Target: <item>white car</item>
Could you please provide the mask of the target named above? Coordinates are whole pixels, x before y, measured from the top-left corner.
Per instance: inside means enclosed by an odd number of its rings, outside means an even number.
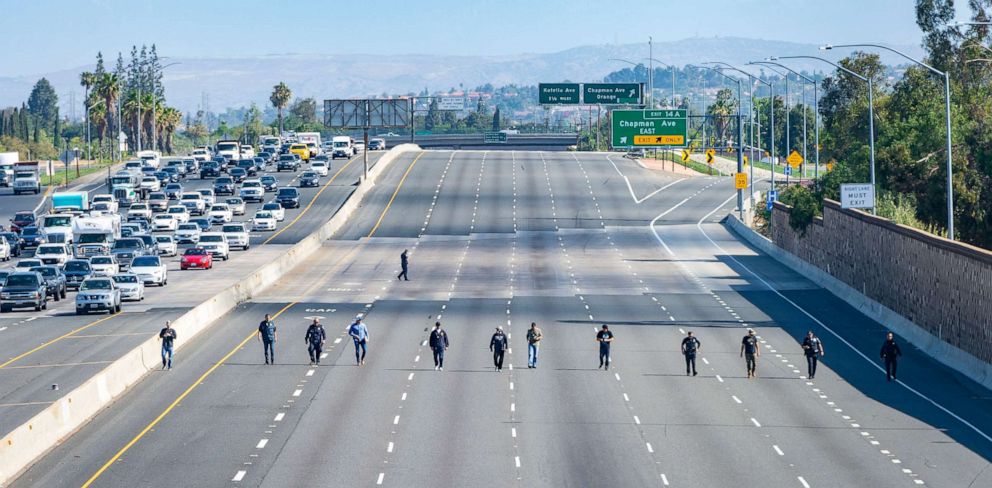
[[[167,214],[157,214],[152,221],[153,231],[176,231],[178,223],[174,216]]]
[[[310,165],[309,169],[315,173],[322,177],[326,177],[329,172],[329,166],[327,162],[323,161],[312,161]]]
[[[156,177],[152,176],[147,176],[143,177],[140,183],[140,188],[149,190],[150,191],[161,191],[161,182]]]
[[[277,226],[277,221],[269,211],[257,211],[252,220],[252,231],[275,231]]]
[[[25,272],[30,271],[31,268],[44,265],[40,259],[22,259],[17,262],[14,269],[15,272]]]
[[[249,235],[244,223],[238,222],[224,224],[221,229],[221,231],[226,237],[229,247],[237,247],[243,250],[248,250],[250,247],[250,242]]]
[[[144,283],[140,277],[133,273],[123,273],[113,275],[112,278],[121,291],[121,301],[140,301],[144,299],[144,294],[145,290]]]
[[[261,202],[264,198],[264,189],[260,180],[256,179],[250,179],[244,181],[241,186],[239,193],[240,197],[245,201],[254,201]]]
[[[110,277],[120,272],[120,267],[115,257],[111,256],[95,256],[89,259],[93,277]]]
[[[285,212],[282,206],[277,202],[270,202],[263,205],[261,209],[267,211],[271,212],[273,217],[278,221],[281,222],[285,219]]]
[[[8,261],[11,257],[11,246],[8,240],[5,238],[0,237],[0,260],[4,261]]]
[[[168,207],[166,215],[170,216],[179,224],[187,223],[190,219],[190,215],[188,209],[183,205],[173,205]]]
[[[215,259],[218,258],[225,261],[229,259],[230,255],[230,249],[225,236],[223,233],[215,232],[209,232],[201,234],[198,246],[203,248],[212,254]]]
[[[197,191],[202,197],[205,203],[206,207],[210,207],[214,205],[216,201],[215,192],[211,189],[201,189]]]
[[[353,144],[356,153],[360,153],[365,151],[365,146],[364,142],[355,142],[354,145]]]
[[[210,160],[211,156],[209,152],[205,149],[193,149],[191,156],[195,159],[200,162],[205,162]]]
[[[113,212],[117,212],[119,209],[118,203],[112,194],[97,194],[92,197],[90,202],[91,207],[95,204],[100,203],[104,203],[111,207],[109,211]]]
[[[133,259],[130,267],[129,272],[136,275],[146,284],[154,284],[160,286],[165,286],[168,281],[168,276],[166,263],[158,256],[138,256]]]
[[[181,195],[180,200],[181,204],[185,206],[190,214],[203,215],[206,210],[206,203],[202,195],[197,192],[186,192]]]
[[[41,260],[43,264],[50,265],[63,266],[72,256],[65,244],[41,244],[35,251],[35,258]]]
[[[211,207],[209,214],[212,223],[219,224],[230,223],[233,218],[233,213],[228,205],[224,203],[217,203]]]
[[[156,235],[154,237],[159,255],[173,257],[177,255],[178,247],[175,239],[170,235]]]
[[[133,203],[127,213],[127,218],[129,219],[133,217],[142,217],[148,220],[152,220],[152,212],[150,207],[145,203]]]
[[[181,244],[186,243],[194,245],[198,243],[201,236],[201,230],[198,224],[192,223],[183,223],[178,226],[175,236],[176,241]]]
[[[234,216],[244,215],[246,211],[246,207],[245,203],[243,199],[239,197],[230,197],[225,200],[225,203],[229,206]]]

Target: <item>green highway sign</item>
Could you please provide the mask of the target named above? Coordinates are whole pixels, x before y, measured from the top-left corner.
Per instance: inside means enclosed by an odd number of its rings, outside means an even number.
[[[587,83],[583,85],[583,104],[642,104],[642,85],[639,83]]]
[[[682,109],[660,109],[656,110],[611,110],[611,145],[615,148],[644,147],[681,147],[686,145],[687,139],[687,111]]]
[[[484,135],[484,143],[503,143],[507,142],[507,134],[502,132],[485,132]]]
[[[580,84],[576,83],[539,83],[539,104],[580,104]]]

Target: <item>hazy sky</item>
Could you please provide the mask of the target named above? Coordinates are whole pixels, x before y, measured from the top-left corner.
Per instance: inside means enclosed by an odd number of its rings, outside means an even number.
[[[920,33],[914,22],[914,0],[416,0],[339,1],[185,0],[1,0],[4,47],[0,52],[0,77],[34,74],[91,64],[97,50],[110,59],[133,44],[156,43],[162,56],[221,57],[282,53],[455,54],[514,54],[526,52],[551,52],[581,45],[644,42],[650,34],[658,41],[711,36],[735,36],[814,43],[872,41],[896,44],[919,44]],[[968,12],[961,8],[959,18],[964,19]]]

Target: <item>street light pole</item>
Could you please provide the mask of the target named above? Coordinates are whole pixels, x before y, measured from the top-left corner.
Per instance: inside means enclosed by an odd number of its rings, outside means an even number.
[[[945,119],[946,141],[946,153],[947,214],[948,238],[954,241],[954,216],[952,164],[952,149],[951,104],[949,74],[913,58],[898,50],[885,46],[874,44],[859,44],[831,45],[820,46],[822,50],[829,50],[835,48],[859,48],[868,47],[885,50],[895,53],[943,78],[945,91]],[[974,25],[984,25],[989,24],[984,22],[975,22]]]
[[[719,68],[715,68],[707,66],[699,66],[699,68],[711,70],[719,74],[730,81],[736,82],[737,86],[737,137],[738,141],[737,160],[737,173],[743,173],[743,130],[742,99],[741,80],[727,75]],[[743,213],[743,195],[741,189],[737,189],[737,203],[740,219],[743,223],[744,220]],[[693,65],[686,65],[691,67]]]
[[[815,143],[816,147],[814,153],[814,178],[818,178],[818,168],[820,163],[819,158],[819,135],[818,112],[818,85],[814,79],[811,79],[782,64],[767,60],[758,62],[751,62],[747,64],[762,65],[772,65],[777,66],[790,72],[805,81],[813,85],[814,91],[814,123]],[[804,159],[806,158],[805,147],[806,142],[805,137],[805,109],[804,112]]]
[[[675,91],[676,87],[675,80],[675,76],[676,68],[672,65],[663,62],[659,60],[652,57],[653,58],[649,58],[651,61],[659,63],[671,70],[672,74],[672,108],[677,108],[676,98]]]

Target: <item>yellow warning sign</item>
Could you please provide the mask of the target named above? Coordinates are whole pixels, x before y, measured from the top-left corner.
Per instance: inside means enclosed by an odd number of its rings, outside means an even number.
[[[798,168],[799,166],[804,160],[803,158],[797,151],[793,150],[786,159],[789,164],[794,168]]]
[[[683,162],[685,162],[689,161],[691,155],[691,151],[688,149],[682,149],[682,156],[681,158]]]
[[[685,140],[683,135],[638,135],[634,137],[634,145],[637,146],[674,145],[684,145]]]
[[[739,190],[747,188],[748,184],[748,179],[746,173],[741,172],[735,174],[735,188]]]
[[[706,159],[707,164],[708,164],[712,165],[714,162],[715,150],[711,148],[706,150],[706,154],[707,158]]]
[[[745,154],[743,157],[743,165],[746,166],[749,164],[748,158]]]
[[[834,159],[831,159],[827,162],[826,167],[828,172],[832,171],[836,162]]]

